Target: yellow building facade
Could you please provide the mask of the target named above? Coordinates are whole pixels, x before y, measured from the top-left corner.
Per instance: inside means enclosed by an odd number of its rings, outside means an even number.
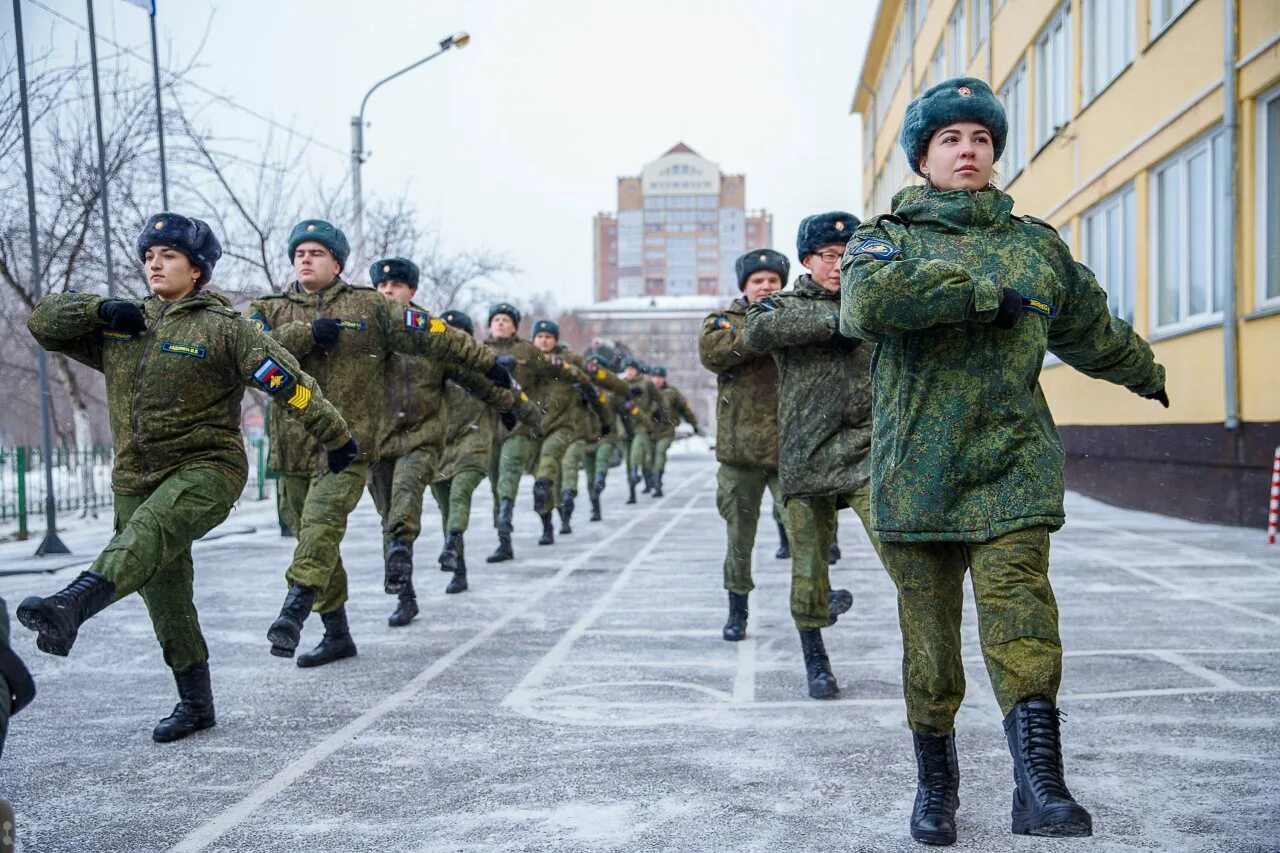
[[[1040,381],[1063,435],[1070,486],[1114,503],[1196,519],[1260,526],[1265,524],[1272,456],[1280,440],[1280,3],[1275,0],[881,0],[851,109],[863,119],[865,214],[888,212],[894,192],[916,179],[896,143],[906,105],[930,85],[962,74],[986,79],[1003,102],[1010,121],[1009,140],[997,170],[1000,185],[1016,199],[1016,211],[1049,220],[1109,292],[1113,311],[1149,340],[1168,373],[1169,410],[1047,359]]]

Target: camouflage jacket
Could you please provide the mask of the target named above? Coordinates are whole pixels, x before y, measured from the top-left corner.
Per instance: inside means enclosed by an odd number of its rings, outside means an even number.
[[[439,363],[482,373],[494,364],[494,355],[468,335],[417,309],[406,309],[371,288],[352,286],[340,279],[316,293],[308,293],[295,282],[283,292],[254,300],[250,319],[288,348],[346,418],[360,448],[359,460],[372,461],[379,458],[386,401],[386,362],[393,353],[431,358]],[[318,473],[326,469],[315,442],[294,425],[285,421],[273,411],[271,422],[271,468],[284,473]],[[330,318],[343,322],[337,344],[327,347],[316,344],[311,327],[313,319]]]
[[[790,290],[780,292],[748,307],[744,340],[751,349],[772,352],[779,374],[778,432],[779,476],[784,498],[845,495],[865,486],[869,478],[869,456],[872,426],[872,401],[869,369],[872,347],[862,345],[850,350],[833,345],[832,338],[837,329],[840,296],[821,287],[807,274],[801,276]]]
[[[110,424],[116,449],[112,488],[121,494],[146,495],[179,469],[204,464],[223,469],[243,483],[249,470],[240,427],[244,387],[266,391],[273,416],[278,414],[327,450],[340,447],[352,438],[344,419],[286,349],[237,313],[223,296],[203,290],[174,303],[151,296],[140,303],[148,330],[138,337],[109,331],[97,314],[103,297],[85,294],[53,294],[41,299],[27,320],[29,329],[42,348],[61,353],[104,373]]]
[[[696,416],[683,394],[673,386],[668,385],[664,388],[659,390],[659,405],[655,411],[653,418],[654,422],[653,433],[654,437],[674,437],[677,426],[682,419],[691,425],[695,431],[699,429]]]
[[[609,432],[608,439],[612,441],[620,437],[623,427],[621,422],[620,413],[630,387],[628,383],[597,360],[593,359],[587,363],[586,368],[597,395],[597,404],[594,408],[586,407],[593,415],[588,422],[587,441],[594,443],[604,439],[602,425],[607,425]]]
[[[645,375],[638,375],[634,379],[626,380],[629,384],[628,401],[624,409],[624,418],[629,422],[632,434],[644,433],[649,436],[656,430],[655,415],[661,404],[659,390]]]
[[[488,338],[484,343],[499,356],[508,356],[515,361],[509,370],[531,403],[539,396],[541,386],[555,377],[559,371],[547,362],[540,351],[529,341],[514,336],[503,340]],[[499,425],[499,433],[504,439],[507,435],[540,438],[545,432],[541,419],[541,409],[534,405],[540,423],[536,426],[523,421],[507,434]]]
[[[771,354],[754,352],[744,342],[747,302],[738,298],[723,312],[711,314],[704,320],[699,340],[699,359],[705,368],[717,374],[716,459],[722,463],[777,471],[778,463],[778,370]]]
[[[495,409],[467,388],[453,381],[446,381],[446,407],[447,412],[446,443],[440,466],[440,479],[449,479],[466,470],[488,472],[494,447],[501,428]]]
[[[563,345],[559,345],[551,353],[539,355],[545,365],[550,365],[550,370],[530,395],[532,402],[542,413],[542,429],[545,436],[561,428],[569,429],[581,436],[585,431],[581,421],[585,414],[582,404],[583,393],[590,389],[590,381],[584,370],[585,363],[581,356],[573,352]]]
[[[1063,447],[1037,379],[1047,351],[1089,376],[1108,380],[1143,395],[1163,388],[1166,377],[1148,345],[1109,311],[1106,294],[1049,225],[1033,218],[1012,216],[1013,199],[999,190],[936,192],[917,187],[901,191],[894,199],[893,213],[869,219],[856,233],[843,258],[841,324],[846,333],[880,342],[872,365],[877,403],[874,430],[872,524],[886,541],[986,541],[1011,531],[1044,524],[1055,530],[1063,524]],[[992,326],[1003,286],[1022,292],[1025,312],[1011,331]]]

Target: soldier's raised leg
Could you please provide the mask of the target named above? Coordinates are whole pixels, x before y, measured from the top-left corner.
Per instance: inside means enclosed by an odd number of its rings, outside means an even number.
[[[748,598],[754,587],[752,572],[753,553],[762,497],[771,475],[766,470],[721,463],[717,472],[717,508],[726,525],[726,551],[723,566],[723,584],[728,594],[729,616],[721,634],[726,641],[739,641],[745,639],[748,616]]]
[[[560,534],[572,534],[571,519],[575,506],[580,472],[586,455],[586,440],[578,439],[569,444],[562,459],[559,488],[561,497],[561,504],[558,508],[561,521]]]
[[[503,442],[500,454],[493,454],[497,459],[497,477],[493,478],[496,510],[495,522],[499,543],[495,552],[486,559],[490,563],[502,562],[514,558],[511,536],[513,529],[514,507],[519,488],[519,483],[537,448],[537,441],[530,436],[512,435]]]
[[[845,589],[831,590],[827,557],[836,513],[837,499],[833,497],[791,498],[785,508],[786,527],[790,534],[792,558],[791,612],[800,636],[810,696],[816,699],[831,698],[838,694],[839,688],[832,672],[820,629],[833,625],[838,617],[852,606],[852,595]]]
[[[554,543],[554,529],[552,523],[552,510],[562,505],[559,488],[561,474],[561,461],[566,451],[576,438],[571,428],[561,428],[544,437],[538,459],[533,490],[534,504],[534,511],[541,518],[543,532],[538,545],[549,545]]]
[[[475,470],[462,470],[445,483],[442,492],[438,494],[437,499],[444,498],[446,503],[442,505],[442,514],[446,519],[445,523],[447,531],[446,544],[439,559],[442,571],[452,572],[454,576],[445,591],[450,595],[465,591],[468,587],[465,553],[465,535],[469,527],[472,495],[485,476],[483,472]]]
[[[653,448],[653,482],[652,497],[658,498],[663,496],[663,478],[668,452],[674,440],[673,436],[664,436],[655,440]]]

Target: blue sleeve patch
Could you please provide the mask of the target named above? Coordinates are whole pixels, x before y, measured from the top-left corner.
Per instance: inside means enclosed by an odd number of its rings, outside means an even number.
[[[266,357],[253,372],[253,378],[262,389],[270,396],[274,396],[293,382],[293,377],[274,358]]]
[[[754,304],[764,311],[773,311],[778,306],[769,298],[758,301]]]
[[[256,312],[248,318],[261,332],[266,332],[270,331],[270,327],[265,318],[261,312]]]
[[[905,256],[901,250],[889,242],[875,239],[866,239],[851,252],[851,256],[866,255],[882,261],[886,261]]]
[[[1024,309],[1041,314],[1051,319],[1057,317],[1057,308],[1054,304],[1036,297],[1022,296],[1022,302]]]
[[[405,321],[406,327],[411,329],[420,330],[427,328],[429,321],[429,317],[426,312],[415,309],[406,309],[405,316]]]

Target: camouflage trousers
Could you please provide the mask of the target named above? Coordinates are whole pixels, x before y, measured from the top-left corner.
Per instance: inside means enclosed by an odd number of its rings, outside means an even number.
[[[727,542],[723,571],[725,590],[745,595],[754,589],[752,574],[752,560],[762,500],[766,487],[772,496],[774,518],[781,523],[780,513],[781,499],[777,470],[772,470],[721,463],[717,472],[717,507],[726,524]]]
[[[554,507],[559,508],[562,504],[562,490],[561,485],[563,473],[562,464],[565,456],[575,441],[580,441],[571,427],[563,427],[553,431],[543,438],[535,475],[537,479],[547,479],[552,481],[552,499]]]
[[[919,732],[950,733],[954,728],[954,718],[966,691],[961,644],[964,575],[968,568],[977,609],[980,645],[1001,713],[1006,715],[1016,703],[1039,696],[1055,703],[1063,671],[1057,605],[1048,577],[1050,544],[1048,528],[1041,526],[1014,531],[984,543],[941,542],[883,543],[883,563],[897,586],[899,614],[904,647],[903,678],[909,728]]]
[[[424,493],[427,487],[438,475],[440,460],[440,447],[416,448],[401,456],[383,457],[370,465],[368,489],[381,518],[384,549],[393,540],[407,544],[412,551],[413,544],[421,533],[421,518]]]
[[[539,441],[531,436],[511,435],[502,442],[500,453],[492,454],[490,464],[490,477],[494,495],[495,513],[499,500],[506,499],[514,501],[517,497],[521,478],[528,471],[537,455]]]
[[[481,471],[469,469],[458,472],[453,478],[433,483],[430,487],[433,497],[441,511],[443,531],[446,535],[451,532],[465,533],[468,529],[473,494],[486,475]]]
[[[654,460],[654,438],[648,433],[640,429],[632,441],[630,461],[630,470],[652,471]]]
[[[617,442],[610,439],[604,439],[592,446],[588,445],[583,462],[588,490],[590,489],[598,473],[607,479],[607,473],[616,452],[625,457],[626,454],[621,452]]]
[[[585,440],[580,439],[571,443],[566,450],[561,462],[561,469],[559,486],[560,492],[571,490],[578,493],[579,475],[582,470],[587,450],[587,444]]]
[[[239,478],[213,467],[203,466],[176,471],[148,495],[115,494],[114,506],[114,537],[89,569],[115,583],[115,601],[137,592],[144,600],[167,666],[180,672],[208,661],[208,652],[193,599],[194,572],[191,545],[227,518],[243,487]]]
[[[282,474],[279,479],[281,513],[287,526],[294,531],[298,541],[292,562],[286,573],[287,582],[314,588],[318,594],[313,610],[322,614],[332,612],[344,604],[348,597],[347,575],[341,559],[340,547],[347,525],[348,517],[358,503],[368,475],[369,463],[357,462],[338,473],[327,472],[322,475]]]
[[[655,474],[660,474],[664,473],[668,452],[674,440],[674,435],[662,435],[653,439],[653,451],[651,469]]]
[[[829,576],[829,548],[835,536],[837,511],[844,506],[851,507],[860,519],[877,553],[881,553],[881,544],[870,525],[870,487],[868,483],[854,492],[842,495],[789,499],[784,513],[792,557],[791,612],[797,628],[803,630],[826,627],[829,620],[828,596],[831,590]]]

